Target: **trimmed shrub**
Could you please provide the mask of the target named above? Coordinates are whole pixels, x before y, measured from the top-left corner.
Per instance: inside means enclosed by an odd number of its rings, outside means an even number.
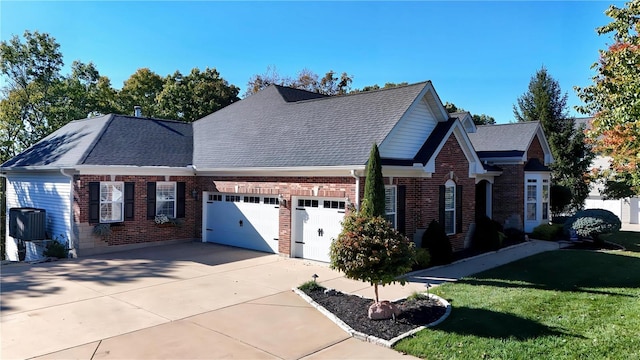
[[[541,224],[535,228],[531,234],[531,238],[540,240],[544,240],[553,241],[561,239],[563,236],[563,224]]]
[[[571,229],[575,230],[578,235],[582,237],[590,237],[597,243],[601,243],[605,242],[600,237],[601,235],[619,231],[621,227],[621,221],[616,215],[609,211],[604,209],[586,209],[578,212],[567,221],[564,226],[565,235],[568,235]]]
[[[422,237],[422,247],[428,249],[432,265],[442,265],[451,263],[453,260],[453,252],[451,242],[444,229],[434,218],[431,222]]]
[[[558,224],[563,225],[572,217],[570,216],[553,216],[551,222],[553,224]]]
[[[416,251],[415,261],[415,265],[413,266],[413,270],[418,270],[428,268],[430,264],[430,260],[431,258],[428,249],[424,248],[417,248]]]
[[[391,226],[389,222],[382,217],[367,217],[352,211],[343,222],[343,228],[337,239],[332,242],[330,249],[331,268],[342,271],[347,278],[368,282],[374,286],[376,303],[379,302],[378,295],[378,285],[385,285],[397,282],[404,284],[405,280],[396,278],[410,271],[415,260],[415,254],[414,243]]]
[[[471,246],[476,249],[483,251],[494,251],[500,249],[504,235],[500,237],[500,232],[501,228],[500,224],[486,216],[484,216],[477,219],[474,233],[472,237]]]
[[[298,287],[298,289],[306,293],[307,293],[318,290],[324,290],[326,289],[315,281],[307,281]]]
[[[510,242],[514,243],[523,242],[525,241],[525,233],[521,230],[514,228],[508,228],[504,230],[505,239]]]

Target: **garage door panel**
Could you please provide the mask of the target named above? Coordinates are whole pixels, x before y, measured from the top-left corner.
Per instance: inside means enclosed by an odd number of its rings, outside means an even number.
[[[345,212],[345,203],[344,199],[298,199],[295,209],[294,220],[295,227],[293,243],[294,241],[294,256],[298,257],[326,262],[330,261],[329,251],[331,243],[339,234],[341,230],[341,221],[343,220]]]
[[[264,203],[264,197],[246,197],[235,194],[218,194],[217,201],[208,201],[207,206],[206,241],[273,253],[278,252],[279,205]],[[244,202],[249,201],[260,201],[258,202]]]

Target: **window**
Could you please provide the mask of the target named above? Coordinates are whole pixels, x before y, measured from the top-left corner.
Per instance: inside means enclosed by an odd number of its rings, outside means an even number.
[[[156,182],[156,211],[155,215],[165,215],[172,218],[176,217],[176,182]]]
[[[220,194],[210,194],[209,197],[209,201],[214,201],[221,202],[222,200],[222,195]]]
[[[325,208],[338,209],[345,209],[345,202],[343,201],[333,201],[325,200],[323,204],[324,209]]]
[[[537,179],[527,179],[526,198],[526,219],[532,221],[537,220]]]
[[[236,195],[226,195],[225,197],[225,201],[228,202],[240,202],[240,196]]]
[[[304,199],[299,199],[298,202],[298,206],[301,207],[319,207],[319,203],[318,200]]]
[[[549,206],[549,180],[545,179],[543,179],[542,192],[542,219],[544,220],[548,220]]]
[[[397,202],[396,191],[396,186],[385,186],[385,216],[386,220],[390,222],[395,229],[397,227],[396,220],[397,211],[396,206]]]
[[[99,219],[101,223],[123,222],[124,218],[124,182],[100,182],[100,217]]]
[[[259,204],[260,202],[260,197],[252,196],[244,196],[244,203],[254,203]]]
[[[456,184],[452,180],[448,180],[445,185],[444,192],[444,227],[447,234],[451,235],[456,233]]]
[[[275,197],[265,197],[264,200],[264,204],[277,205],[279,205],[279,199]]]

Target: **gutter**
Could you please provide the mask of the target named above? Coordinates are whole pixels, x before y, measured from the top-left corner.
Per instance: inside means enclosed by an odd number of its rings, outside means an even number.
[[[352,169],[350,172],[351,176],[355,178],[355,188],[356,186],[355,193],[355,208],[358,212],[359,208],[360,199],[359,201],[360,194],[359,196],[360,188],[360,177],[356,175],[356,170]]]

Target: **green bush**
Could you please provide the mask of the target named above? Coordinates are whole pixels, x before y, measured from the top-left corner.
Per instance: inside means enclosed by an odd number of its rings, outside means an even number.
[[[343,220],[343,228],[337,239],[332,242],[330,249],[331,268],[342,271],[347,278],[368,282],[375,287],[376,302],[378,302],[378,286],[398,282],[404,284],[405,280],[396,280],[397,277],[411,271],[415,258],[414,243],[393,228],[387,220],[382,217],[368,217],[351,211]]]
[[[525,240],[525,233],[521,230],[514,228],[508,228],[503,231],[506,240],[512,242],[524,242]]]
[[[414,270],[418,270],[428,268],[430,264],[430,254],[427,248],[417,248],[416,251]]]
[[[44,251],[43,252],[44,257],[51,257],[61,259],[67,258],[68,256],[67,241],[62,237],[61,239],[57,238],[54,240],[48,242]]]
[[[422,247],[428,249],[430,255],[431,265],[442,265],[451,263],[453,260],[453,252],[451,242],[444,229],[434,218],[431,222],[422,237]]]
[[[600,235],[617,232],[621,227],[621,221],[616,215],[609,211],[604,209],[586,209],[578,212],[567,221],[564,226],[565,235],[569,235],[570,230],[575,230],[578,235],[582,237],[590,237],[597,243],[603,243],[603,241],[600,237]]]
[[[500,224],[486,216],[484,216],[477,219],[475,230],[472,237],[471,243],[471,247],[483,251],[494,251],[500,249],[504,238],[504,233],[501,237],[500,227],[501,228]]]
[[[325,288],[314,281],[307,281],[298,287],[298,289],[306,293],[319,290],[325,290]]]
[[[531,234],[531,238],[540,240],[544,240],[553,241],[561,239],[563,235],[563,224],[541,224],[535,228]]]
[[[568,216],[553,216],[551,222],[554,224],[558,224],[563,225],[572,217]]]

